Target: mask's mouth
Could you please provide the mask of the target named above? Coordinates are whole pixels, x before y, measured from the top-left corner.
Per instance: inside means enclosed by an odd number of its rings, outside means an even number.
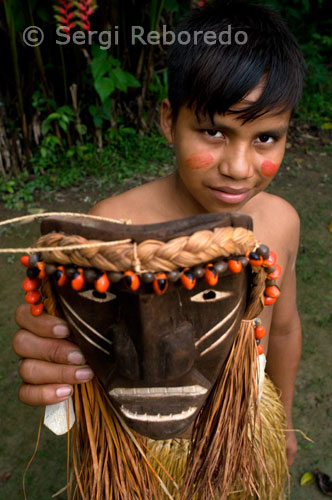
[[[183,431],[188,427],[206,399],[209,389],[199,384],[195,385],[164,387],[113,388],[109,393],[110,398],[116,405],[123,416],[130,424],[133,428],[141,433],[150,437],[162,439],[170,437]]]

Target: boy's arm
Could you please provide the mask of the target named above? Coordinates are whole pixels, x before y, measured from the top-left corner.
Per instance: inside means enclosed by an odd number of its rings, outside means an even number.
[[[296,302],[296,278],[295,267],[299,241],[299,233],[300,225],[298,216],[294,214],[291,218],[284,245],[288,248],[288,262],[283,272],[283,279],[281,287],[282,294],[275,305],[272,320],[270,332],[267,360],[267,371],[276,386],[281,392],[281,399],[285,408],[287,423],[287,429],[293,429],[292,416],[292,406],[294,391],[295,380],[301,353],[301,327]],[[297,449],[297,442],[294,431],[289,430],[287,433],[287,456],[289,466],[293,463]]]

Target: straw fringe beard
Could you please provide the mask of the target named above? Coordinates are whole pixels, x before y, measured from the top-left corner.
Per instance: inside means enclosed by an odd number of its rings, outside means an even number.
[[[268,450],[272,443],[265,447],[262,436],[262,421],[259,410],[257,379],[257,353],[252,320],[243,320],[227,360],[207,400],[195,421],[191,441],[181,445],[181,460],[178,453],[170,453],[171,464],[161,465],[167,449],[163,449],[159,460],[158,441],[153,442],[129,429],[117,411],[113,408],[102,387],[96,378],[89,383],[75,386],[74,401],[76,421],[71,437],[71,474],[67,490],[67,500],[159,500],[163,499],[184,500],[212,500],[259,498],[266,500],[279,500],[287,474],[287,469],[282,452],[285,448],[282,428],[275,436],[280,446],[278,458],[279,468],[273,472],[274,466],[267,467],[264,448]],[[252,288],[246,317],[252,319],[261,311],[261,285],[265,278],[258,271],[253,280],[256,286]],[[43,289],[45,307],[50,314],[59,315],[49,280],[44,280]],[[234,485],[240,496],[228,496],[234,489]],[[184,441],[175,439],[174,444]]]

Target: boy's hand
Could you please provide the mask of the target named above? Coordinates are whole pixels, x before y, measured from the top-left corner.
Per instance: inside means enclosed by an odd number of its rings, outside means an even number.
[[[294,461],[298,446],[297,445],[297,440],[294,431],[288,431],[286,437],[286,444],[287,462],[288,466],[292,465]]]
[[[34,406],[54,404],[67,399],[73,393],[73,384],[87,382],[93,378],[93,372],[85,363],[84,357],[76,345],[64,339],[71,334],[64,320],[43,313],[40,317],[31,316],[29,304],[23,304],[16,309],[15,318],[16,322],[20,329],[16,334],[13,341],[13,348],[17,355],[23,358],[19,368],[19,374],[24,381],[19,390],[19,398],[23,403]]]

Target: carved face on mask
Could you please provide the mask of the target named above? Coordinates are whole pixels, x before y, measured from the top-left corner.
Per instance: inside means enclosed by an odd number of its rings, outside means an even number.
[[[217,284],[210,286],[203,277],[197,279],[193,289],[186,289],[180,279],[174,282],[168,281],[167,291],[161,295],[156,294],[152,283],[144,283],[142,279],[139,288],[135,290],[128,288],[124,279],[110,285],[107,290],[101,293],[96,290],[94,283],[87,283],[78,291],[74,290],[69,280],[61,287],[53,280],[59,306],[88,362],[101,381],[113,404],[132,428],[141,434],[157,439],[165,439],[181,435],[193,422],[213,386],[230,350],[246,308],[250,274],[249,268],[243,268],[240,272],[234,273],[227,269],[220,274]],[[225,214],[209,214],[202,216],[155,225],[141,226],[122,225],[105,221],[88,221],[84,220],[54,218],[45,220],[42,224],[43,234],[56,230],[69,234],[80,235],[93,240],[119,240],[130,237],[138,243],[151,239],[167,241],[176,237],[190,235],[203,228],[231,226],[251,229],[250,217]]]

